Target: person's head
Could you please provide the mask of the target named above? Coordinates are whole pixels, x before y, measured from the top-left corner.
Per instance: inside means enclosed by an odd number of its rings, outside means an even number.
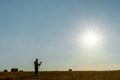
[[[38,61],[37,57],[36,60],[37,61]]]

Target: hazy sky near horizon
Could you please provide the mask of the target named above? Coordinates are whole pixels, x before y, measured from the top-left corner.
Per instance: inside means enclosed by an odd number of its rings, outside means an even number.
[[[20,69],[27,70],[34,70],[33,63],[36,57],[44,63],[41,66],[41,70],[69,70],[67,69],[71,68],[74,70],[101,70],[116,69],[120,69],[120,35],[119,37],[120,31],[120,0],[0,0],[0,71],[6,69],[10,70],[12,67],[16,67]],[[97,37],[103,37],[99,41],[96,46],[93,46],[93,48],[90,48],[81,41],[82,35],[83,37],[86,32],[87,34],[87,30],[95,31],[95,32],[100,35]]]

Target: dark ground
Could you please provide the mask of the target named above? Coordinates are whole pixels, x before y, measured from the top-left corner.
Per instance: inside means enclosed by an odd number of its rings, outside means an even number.
[[[72,72],[66,71],[46,71],[42,72],[39,72],[38,76],[36,78],[33,72],[0,72],[0,80],[120,80],[120,71],[70,71]]]

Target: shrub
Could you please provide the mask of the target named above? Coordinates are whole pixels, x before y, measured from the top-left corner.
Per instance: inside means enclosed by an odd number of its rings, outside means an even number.
[[[21,72],[23,72],[23,70],[18,71]]]
[[[5,69],[4,72],[8,72],[9,71]]]
[[[18,68],[13,68],[12,67],[11,72],[18,72]]]
[[[72,71],[72,69],[69,69],[69,71]]]

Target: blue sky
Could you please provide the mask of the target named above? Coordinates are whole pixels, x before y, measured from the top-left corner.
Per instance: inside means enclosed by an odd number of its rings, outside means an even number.
[[[34,70],[33,64],[35,57],[44,62],[41,66],[41,70],[45,71],[48,70],[68,70],[70,67],[74,70],[101,70],[116,69],[120,69],[120,61],[119,63],[120,52],[119,48],[120,46],[120,42],[119,44],[120,38],[119,36],[120,32],[120,23],[119,25],[120,17],[120,0],[64,0],[11,0],[1,0],[0,3],[0,67],[1,65],[0,70],[8,69],[9,71],[12,67],[16,67],[20,69],[27,70]],[[95,48],[91,50],[82,42],[81,41],[81,35],[83,36],[85,35],[83,34],[87,32],[87,30],[91,30],[95,31],[102,36],[102,39]]]

